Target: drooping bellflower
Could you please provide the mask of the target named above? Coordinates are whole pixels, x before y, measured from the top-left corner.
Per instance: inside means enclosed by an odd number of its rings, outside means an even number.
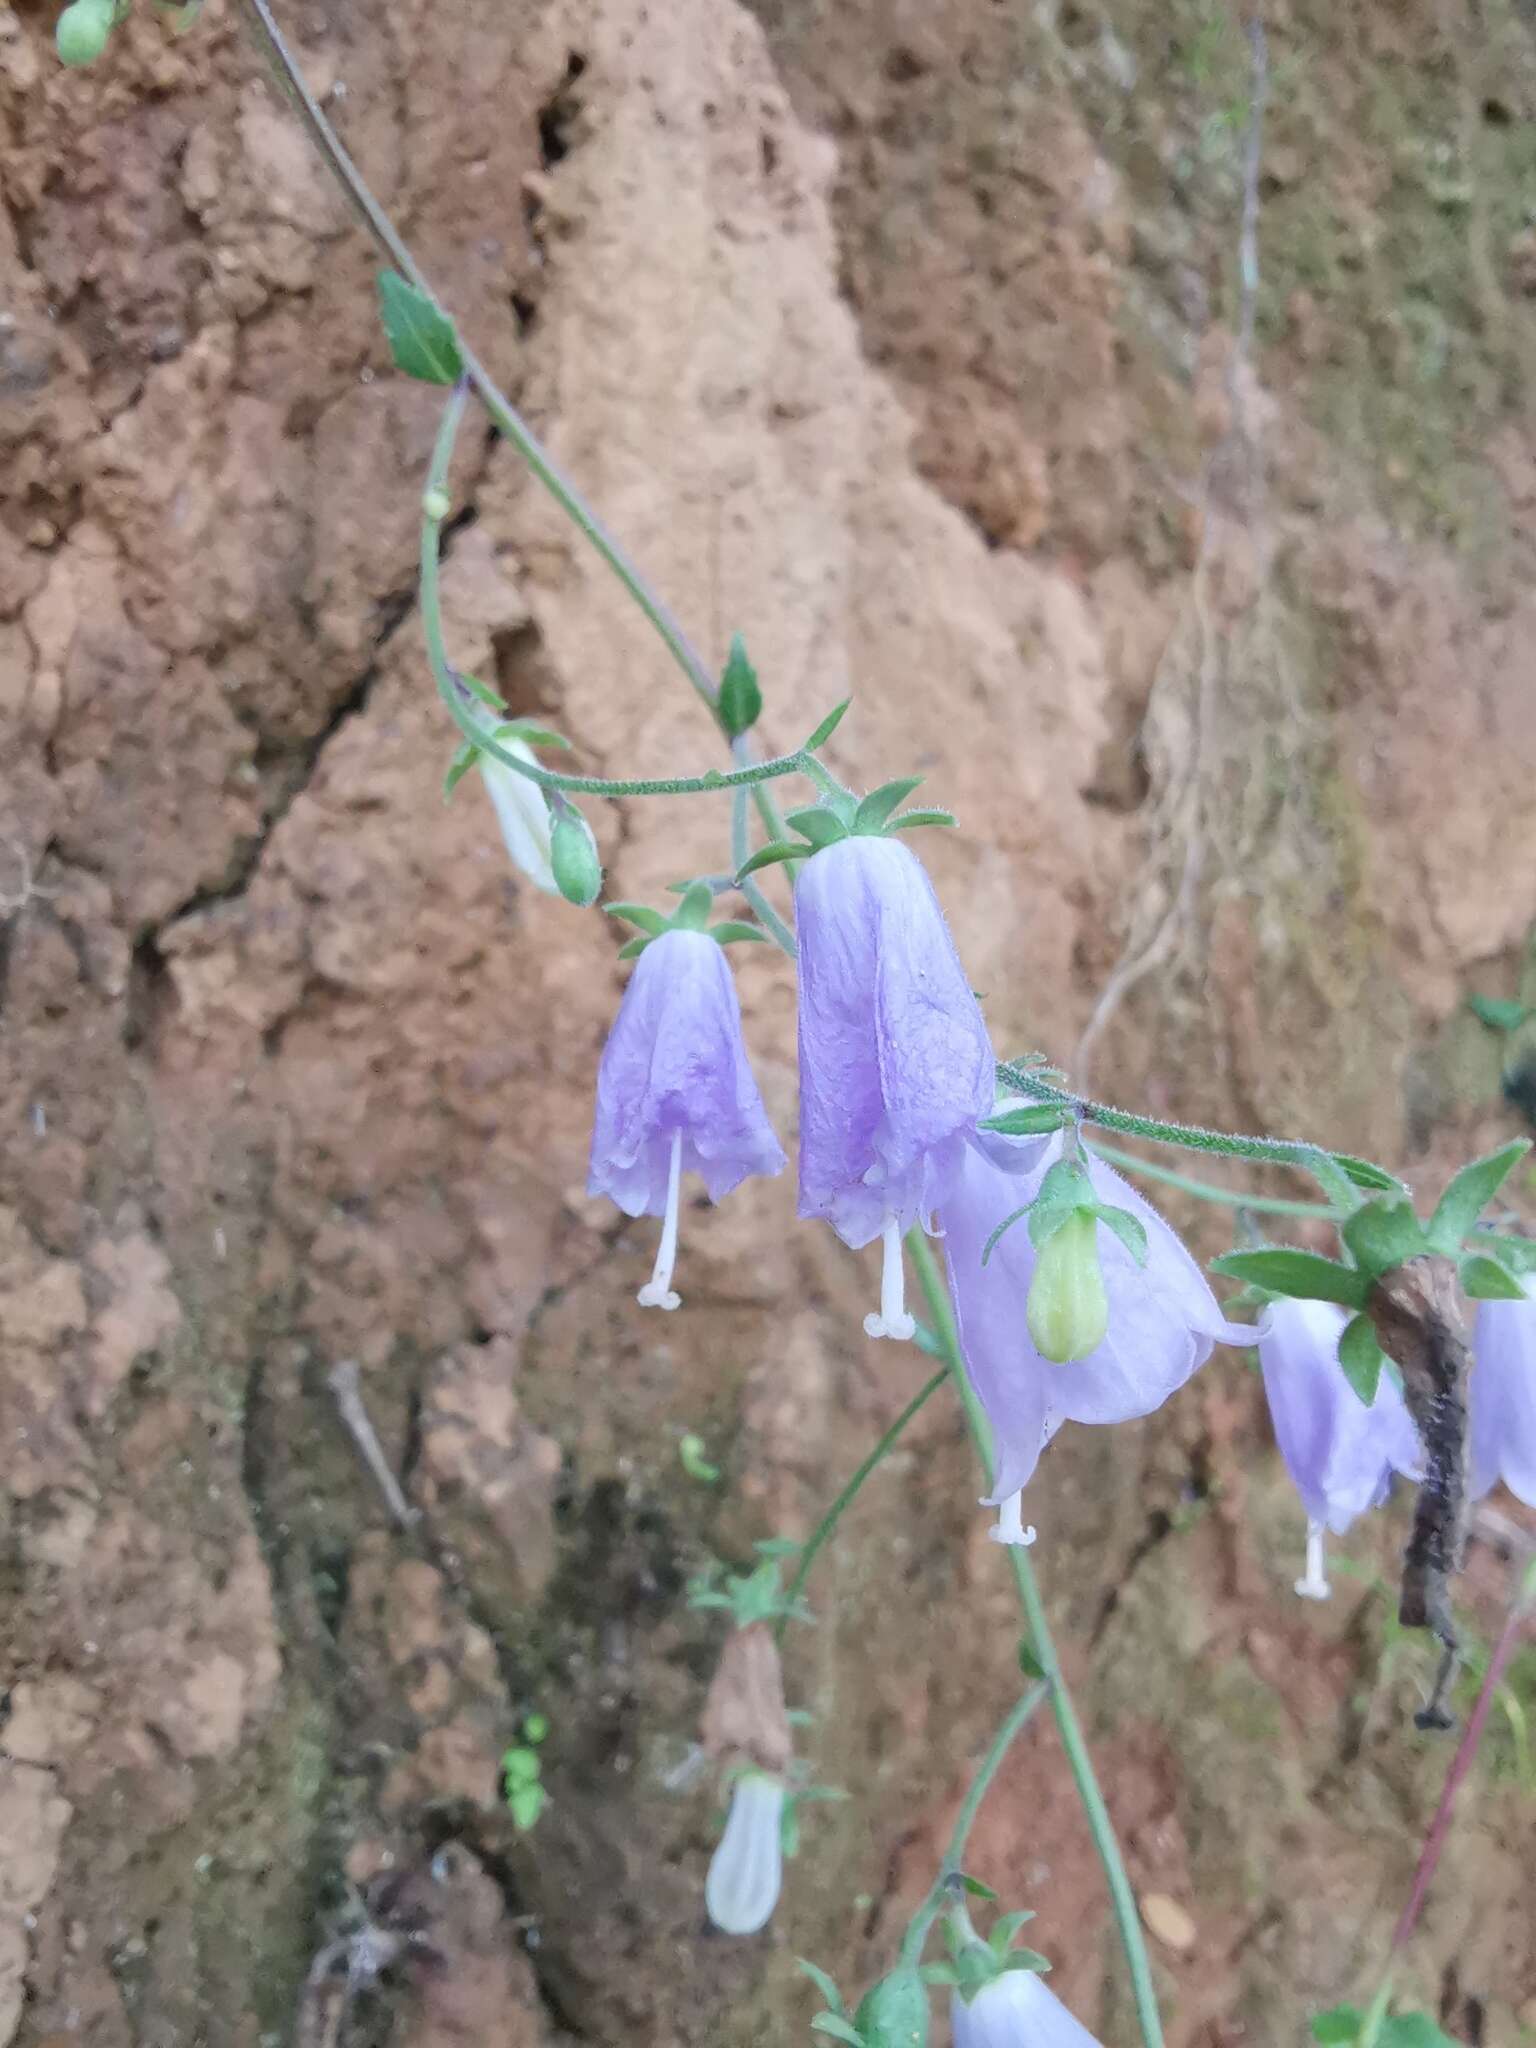
[[[588,1193],[609,1195],[627,1215],[662,1215],[662,1236],[651,1280],[638,1292],[639,1303],[672,1311],[680,1304],[671,1284],[677,1249],[681,1174],[686,1170],[700,1174],[711,1200],[717,1202],[751,1174],[776,1175],[787,1161],[765,1111],[746,1053],[733,979],[722,946],[703,930],[669,929],[653,939],[639,956],[600,1062]]]
[[[705,1907],[711,1923],[725,1934],[752,1935],[767,1924],[779,1897],[782,1880],[782,1822],[786,1787],[781,1779],[765,1772],[749,1769],[735,1780],[725,1828],[710,1864],[705,1885]]]
[[[800,1092],[799,1214],[827,1219],[851,1248],[882,1240],[881,1308],[864,1322],[870,1336],[911,1337],[915,1327],[904,1300],[901,1236],[920,1217],[927,1223],[954,1183],[966,1148],[966,1134],[994,1102],[994,1060],[985,1025],[925,869],[909,847],[896,838],[852,835],[824,848],[808,860],[796,883]]]
[[[968,2003],[957,1990],[951,1997],[952,2048],[1100,2048],[1100,2044],[1034,1970],[1009,1970],[982,1986]]]
[[[1527,1298],[1521,1301],[1485,1300],[1478,1302],[1474,1333],[1474,1357],[1468,1394],[1470,1487],[1473,1499],[1484,1496],[1500,1479],[1527,1505],[1536,1507],[1536,1277],[1523,1280]]]
[[[1351,1389],[1338,1359],[1338,1343],[1349,1319],[1343,1310],[1329,1303],[1281,1298],[1272,1302],[1257,1344],[1267,1399],[1279,1450],[1308,1517],[1306,1570],[1294,1589],[1302,1597],[1321,1600],[1331,1596],[1326,1573],[1326,1533],[1342,1534],[1358,1515],[1382,1503],[1395,1472],[1414,1478],[1422,1474],[1422,1451],[1397,1382],[1383,1369],[1373,1403],[1368,1408]]]
[[[1085,1356],[1054,1364],[1038,1350],[1026,1322],[1025,1307],[1040,1258],[1023,1217],[1002,1233],[983,1262],[988,1241],[1005,1219],[1035,1199],[1049,1170],[1064,1155],[1065,1133],[1039,1142],[986,1138],[966,1148],[942,1216],[950,1283],[967,1375],[994,1431],[994,1487],[985,1504],[999,1507],[996,1541],[1030,1543],[1035,1531],[1023,1527],[1020,1497],[1046,1444],[1064,1421],[1109,1425],[1153,1413],[1205,1361],[1216,1342],[1249,1346],[1255,1329],[1226,1320],[1199,1266],[1158,1212],[1107,1164],[1089,1153],[1083,1163],[1095,1200],[1130,1213],[1147,1232],[1144,1265],[1109,1227],[1097,1227],[1097,1247],[1107,1308],[1107,1333]]]

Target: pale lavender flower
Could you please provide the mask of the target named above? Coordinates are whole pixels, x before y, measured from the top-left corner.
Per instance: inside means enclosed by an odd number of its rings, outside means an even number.
[[[705,1888],[706,1911],[712,1924],[727,1935],[751,1935],[766,1925],[777,1902],[782,1884],[782,1821],[786,1787],[778,1777],[751,1770],[736,1778],[725,1828],[708,1869]]]
[[[1341,1535],[1358,1515],[1380,1504],[1387,1496],[1394,1472],[1415,1478],[1422,1475],[1422,1450],[1398,1384],[1384,1368],[1371,1407],[1366,1407],[1350,1387],[1338,1359],[1338,1342],[1349,1320],[1344,1310],[1325,1302],[1280,1298],[1270,1304],[1266,1328],[1258,1336],[1258,1349],[1267,1399],[1279,1449],[1308,1518],[1306,1570],[1295,1591],[1304,1598],[1325,1599],[1331,1595],[1326,1575],[1326,1531]]]
[[[955,1181],[971,1127],[993,1106],[995,1066],[987,1031],[928,876],[909,846],[891,837],[851,836],[819,851],[806,864],[796,884],[800,1087],[799,1214],[826,1219],[854,1249],[880,1237],[883,1250],[881,1309],[864,1324],[871,1336],[911,1337],[915,1326],[904,1304],[901,1237],[921,1217],[926,1224]]]
[[[1010,1970],[993,1978],[967,2003],[957,1991],[951,1997],[952,2048],[1100,2048],[1100,2044],[1034,1970]]]
[[[1092,1153],[1083,1160],[1096,1200],[1129,1211],[1146,1228],[1146,1264],[1138,1263],[1114,1230],[1100,1226],[1097,1244],[1109,1306],[1108,1334],[1096,1348],[1074,1361],[1055,1365],[1041,1356],[1029,1337],[1024,1310],[1038,1255],[1023,1217],[1004,1232],[983,1264],[986,1243],[1003,1220],[1034,1199],[1048,1170],[1063,1154],[1065,1134],[1039,1141],[986,1140],[967,1147],[953,1194],[941,1210],[950,1282],[967,1374],[993,1428],[995,1447],[994,1488],[986,1503],[1001,1509],[994,1537],[1001,1542],[1031,1542],[1035,1532],[1023,1528],[1020,1496],[1045,1445],[1064,1421],[1107,1425],[1152,1413],[1203,1364],[1216,1342],[1250,1347],[1258,1333],[1250,1326],[1227,1322],[1199,1266],[1167,1223],[1126,1181]]]
[[[1469,1390],[1470,1486],[1473,1499],[1484,1496],[1500,1479],[1522,1502],[1536,1507],[1536,1279],[1525,1278],[1526,1300],[1480,1300],[1476,1313],[1473,1362]]]
[[[776,1175],[787,1161],[766,1115],[743,1044],[739,1003],[721,944],[701,930],[671,929],[659,935],[640,953],[599,1065],[588,1193],[609,1195],[627,1215],[663,1215],[662,1237],[652,1278],[637,1296],[642,1305],[676,1309],[680,1297],[670,1288],[677,1247],[681,1173],[698,1171],[712,1201],[719,1201],[749,1175]]]

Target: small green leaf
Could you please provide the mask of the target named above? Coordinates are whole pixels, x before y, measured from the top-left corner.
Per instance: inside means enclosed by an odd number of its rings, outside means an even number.
[[[820,850],[847,837],[847,828],[830,809],[819,806],[811,806],[786,815],[786,822],[803,836],[815,850]]]
[[[1401,1197],[1367,1201],[1341,1224],[1341,1235],[1359,1268],[1374,1279],[1425,1251],[1425,1234],[1409,1200]]]
[[[875,835],[883,831],[891,815],[919,785],[923,778],[919,776],[889,782],[868,793],[858,804],[853,818],[853,829],[856,834]]]
[[[1042,1681],[1046,1679],[1047,1673],[1030,1643],[1021,1637],[1017,1650],[1017,1660],[1022,1672],[1033,1680]]]
[[[775,1537],[755,1540],[753,1547],[760,1555],[772,1558],[790,1558],[800,1556],[804,1546],[793,1539]]]
[[[811,2020],[810,2027],[813,2032],[818,2032],[845,2043],[853,2044],[853,2048],[864,2048],[864,2037],[848,2019],[839,2013],[823,2012]]]
[[[696,881],[683,892],[674,916],[676,926],[685,930],[704,931],[713,907],[713,892],[708,882]]]
[[[1474,993],[1467,997],[1467,1005],[1478,1018],[1493,1029],[1506,1033],[1516,1031],[1535,1013],[1526,1005],[1516,1000],[1490,998]]]
[[[444,778],[444,799],[448,799],[463,777],[479,760],[480,750],[473,742],[465,741],[456,751]]]
[[[1030,1205],[1026,1204],[1014,1210],[995,1227],[984,1245],[981,1264],[986,1267],[997,1244],[1007,1231],[1030,1213]]]
[[[1461,1285],[1468,1298],[1475,1300],[1523,1300],[1527,1298],[1520,1279],[1497,1260],[1478,1252],[1462,1260],[1459,1269]]]
[[[1345,1377],[1361,1402],[1368,1407],[1374,1404],[1384,1360],[1371,1318],[1362,1312],[1353,1317],[1339,1337],[1337,1356]]]
[[[1048,1974],[1052,1967],[1048,1959],[1038,1952],[1025,1948],[1021,1948],[1013,1951],[1004,1958],[1003,1971],[1025,1971],[1038,1974]]]
[[[621,919],[635,926],[650,936],[657,936],[668,928],[668,920],[663,914],[644,904],[627,902],[618,902],[602,905],[604,914]]]
[[[1330,1301],[1356,1309],[1364,1308],[1370,1284],[1366,1274],[1315,1253],[1286,1247],[1229,1253],[1211,1262],[1212,1272],[1266,1289],[1269,1293],[1296,1298]]]
[[[523,1731],[528,1743],[541,1744],[549,1733],[549,1725],[547,1718],[541,1713],[535,1712],[526,1716],[523,1723]]]
[[[547,1800],[547,1793],[541,1782],[534,1781],[518,1784],[509,1793],[507,1803],[514,1824],[521,1832],[531,1830],[539,1819]]]
[[[505,1752],[501,1758],[503,1774],[509,1786],[537,1781],[541,1772],[541,1761],[536,1751],[530,1748],[512,1747]]]
[[[493,710],[500,712],[505,710],[504,700],[497,692],[479,678],[466,672],[455,671],[456,679],[472,695]],[[492,736],[497,737],[502,730],[510,730],[510,725],[494,729]]]
[[[768,942],[768,935],[759,926],[740,920],[726,920],[710,927],[707,934],[722,946],[745,941]]]
[[[1530,1151],[1530,1140],[1519,1139],[1469,1164],[1458,1172],[1445,1189],[1431,1219],[1428,1236],[1433,1250],[1454,1257],[1480,1215],[1498,1192],[1508,1174]]]
[[[720,1469],[708,1460],[703,1439],[691,1432],[681,1438],[678,1446],[680,1463],[689,1476],[702,1483],[713,1484],[720,1479]]]
[[[531,747],[542,747],[570,751],[572,746],[571,741],[563,735],[551,729],[525,719],[508,720],[496,730],[496,737],[506,736],[519,739]]]
[[[896,832],[927,827],[956,827],[958,822],[954,814],[944,809],[934,808],[913,810],[899,814],[889,823],[888,831]]]
[[[1402,1183],[1384,1169],[1369,1161],[1340,1152],[1328,1155],[1353,1185],[1372,1192],[1387,1192],[1402,1194],[1407,1192]]]
[[[1109,1205],[1096,1205],[1094,1213],[1098,1221],[1112,1230],[1139,1266],[1145,1266],[1147,1258],[1147,1233],[1145,1227],[1132,1212]]]
[[[959,1985],[959,1972],[952,1963],[936,1962],[923,1965],[920,1973],[924,1983],[932,1987],[952,1988]]]
[[[750,730],[762,712],[762,697],[756,673],[747,655],[742,637],[739,633],[733,636],[719,691],[718,703],[721,722],[727,736],[734,739]]]
[[[621,961],[631,960],[639,957],[651,942],[651,936],[643,934],[630,940],[621,948],[617,957]]]
[[[843,1998],[836,1984],[829,1974],[817,1965],[804,1958],[796,1958],[797,1967],[813,1982],[832,2014],[841,2015],[845,2009]]]
[[[747,876],[769,866],[780,862],[807,858],[807,850],[804,846],[782,841],[769,843],[752,854],[736,873],[735,879],[738,883]]]
[[[1489,1254],[1513,1271],[1524,1274],[1536,1270],[1536,1241],[1510,1233],[1489,1230],[1471,1232],[1467,1240],[1469,1247]]]
[[[814,753],[830,739],[850,706],[852,698],[842,701],[817,727],[804,744],[802,751]]]
[[[1029,1910],[1020,1910],[1001,1916],[993,1925],[987,1935],[988,1944],[996,1956],[1001,1957],[1007,1953],[1023,1926],[1036,1916]]]
[[[1310,2022],[1313,2039],[1327,2048],[1342,2048],[1356,2040],[1362,2025],[1362,2016],[1359,2010],[1351,2006],[1339,2006],[1317,2016]]]
[[[383,322],[396,367],[409,377],[439,385],[453,385],[463,372],[463,361],[453,323],[437,305],[393,270],[383,270],[378,275],[378,291]]]
[[[957,1874],[958,1881],[966,1892],[989,1903],[995,1903],[997,1899],[996,1891],[980,1880],[963,1872]]]
[[[980,1121],[978,1129],[1010,1136],[1037,1135],[1051,1133],[1073,1121],[1073,1112],[1064,1106],[1051,1104],[1038,1104],[1011,1109]]]

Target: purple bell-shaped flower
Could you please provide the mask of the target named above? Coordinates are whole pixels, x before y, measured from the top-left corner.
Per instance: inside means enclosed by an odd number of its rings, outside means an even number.
[[[967,2002],[957,1990],[951,1997],[952,2048],[1100,2048],[1100,2044],[1034,1970],[1011,1970],[992,1978]]]
[[[851,1248],[881,1238],[883,1253],[881,1307],[864,1325],[871,1336],[911,1337],[915,1326],[905,1307],[901,1240],[904,1232],[943,1202],[960,1170],[968,1133],[993,1104],[995,1065],[987,1030],[926,871],[909,847],[896,838],[854,835],[826,847],[808,860],[796,884],[800,1090],[799,1214],[827,1219]]]
[[[1384,1368],[1371,1407],[1365,1406],[1350,1386],[1338,1361],[1338,1342],[1349,1319],[1343,1310],[1324,1302],[1280,1298],[1270,1304],[1266,1328],[1258,1336],[1259,1359],[1278,1447],[1308,1517],[1307,1569],[1295,1589],[1299,1596],[1321,1600],[1331,1596],[1326,1574],[1326,1532],[1343,1533],[1358,1515],[1380,1504],[1387,1495],[1394,1472],[1415,1478],[1422,1475],[1422,1450],[1398,1384]]]
[[[1130,1213],[1147,1233],[1144,1264],[1114,1230],[1099,1226],[1096,1243],[1107,1313],[1105,1334],[1086,1355],[1058,1364],[1041,1355],[1026,1323],[1026,1306],[1040,1259],[1024,1216],[1002,1233],[984,1260],[989,1239],[1004,1220],[1035,1199],[1049,1170],[1064,1155],[1064,1133],[1040,1142],[989,1138],[968,1146],[942,1217],[950,1282],[967,1373],[994,1432],[994,1487],[986,1503],[1000,1508],[995,1540],[1028,1543],[1035,1533],[1023,1527],[1020,1496],[1046,1443],[1065,1420],[1099,1425],[1151,1414],[1202,1365],[1216,1342],[1251,1347],[1257,1334],[1253,1327],[1227,1321],[1198,1264],[1159,1213],[1106,1163],[1089,1153],[1082,1162],[1096,1201]]]
[[[1469,1387],[1470,1488],[1473,1499],[1484,1495],[1501,1479],[1522,1502],[1536,1507],[1536,1280],[1527,1277],[1525,1300],[1482,1300],[1477,1306],[1474,1336],[1474,1358]]]
[[[768,1119],[743,1044],[739,1005],[726,955],[717,940],[702,930],[670,929],[655,937],[640,954],[600,1061],[588,1193],[609,1195],[627,1215],[662,1215],[664,1228],[652,1278],[638,1293],[640,1304],[670,1310],[680,1305],[671,1283],[677,1248],[681,1173],[699,1172],[711,1200],[718,1202],[749,1175],[775,1175],[787,1161]]]

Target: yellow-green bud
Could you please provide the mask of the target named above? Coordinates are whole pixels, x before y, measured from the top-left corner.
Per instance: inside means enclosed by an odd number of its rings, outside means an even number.
[[[76,67],[88,65],[102,54],[110,35],[116,15],[115,0],[73,0],[60,17],[56,27],[56,46],[61,60],[67,65]]]
[[[601,889],[603,872],[594,836],[580,811],[571,802],[560,800],[555,808],[550,843],[550,866],[559,892],[567,901],[585,908],[595,902]]]
[[[1097,1220],[1090,1212],[1074,1211],[1039,1249],[1026,1304],[1026,1321],[1031,1338],[1040,1355],[1051,1362],[1063,1364],[1086,1356],[1102,1342],[1108,1330],[1109,1307],[1097,1245]]]
[[[423,495],[422,508],[427,519],[439,523],[447,519],[452,509],[452,502],[447,492],[439,488],[432,488]]]

